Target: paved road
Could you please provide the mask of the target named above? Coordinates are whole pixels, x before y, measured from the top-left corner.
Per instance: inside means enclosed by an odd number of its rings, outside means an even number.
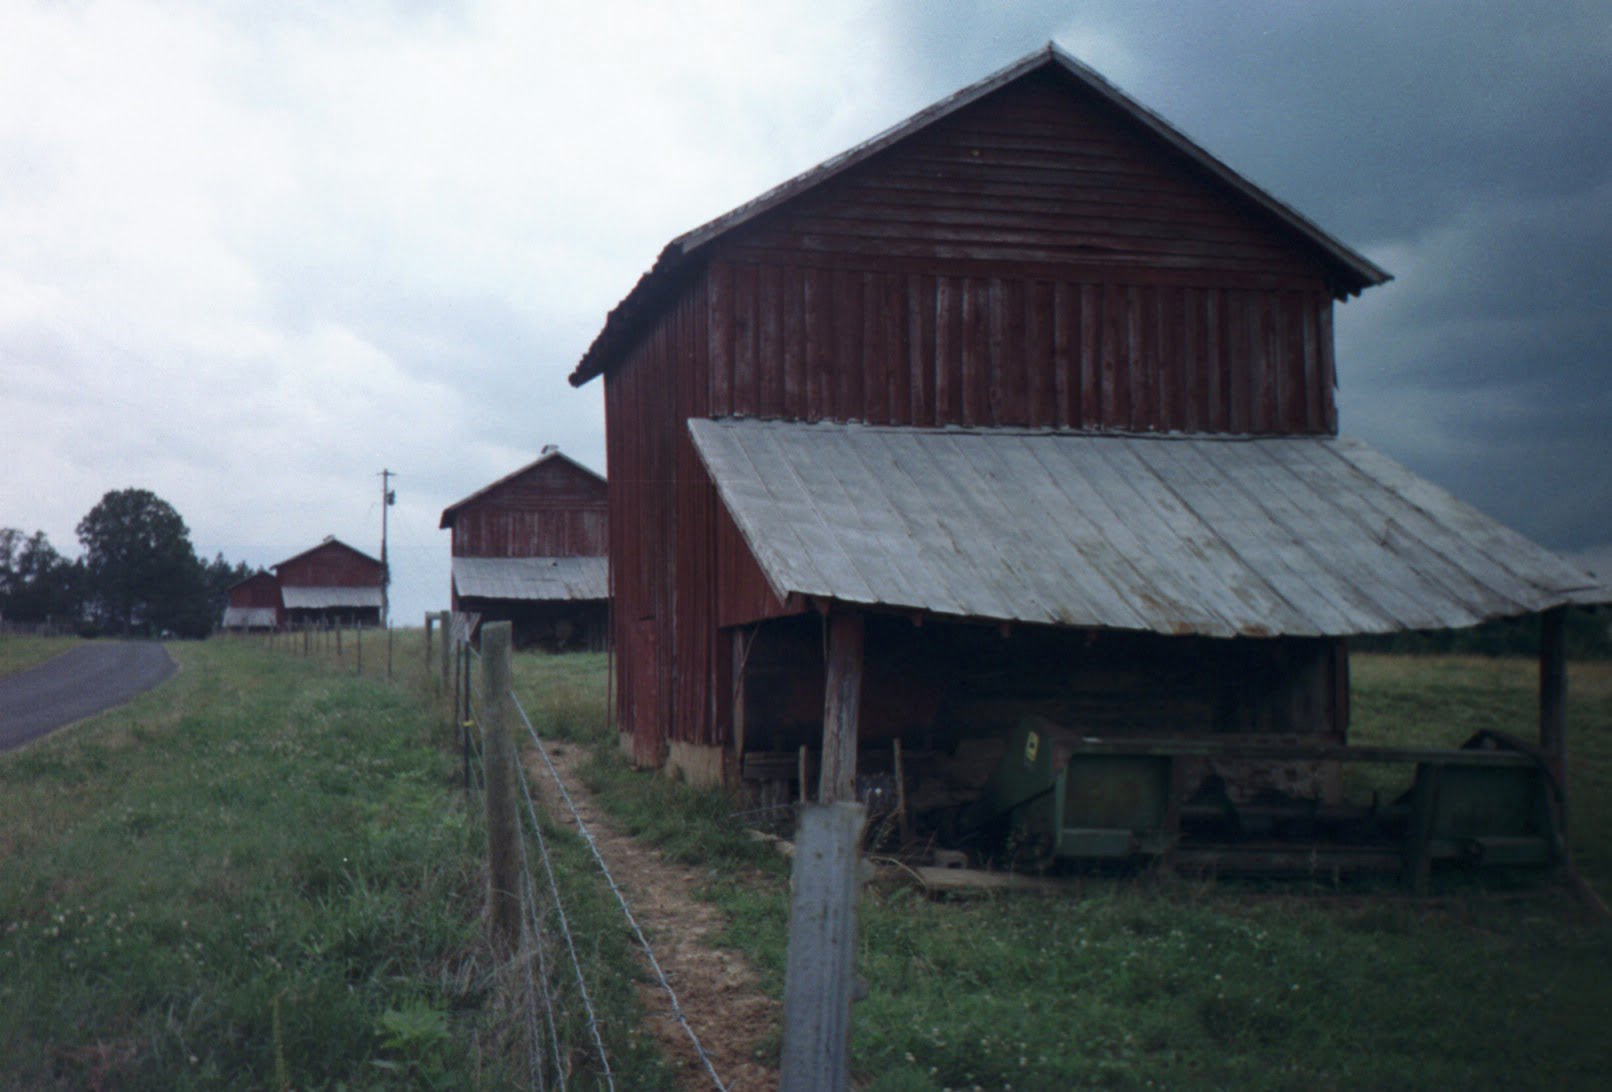
[[[161,643],[138,641],[95,641],[74,648],[31,669],[0,680],[0,752],[11,750],[58,728],[123,703],[168,679],[178,668]]]

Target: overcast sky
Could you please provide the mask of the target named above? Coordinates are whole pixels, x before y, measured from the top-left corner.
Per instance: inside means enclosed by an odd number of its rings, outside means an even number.
[[[350,0],[334,3],[4,1],[0,23],[0,526],[44,530],[63,554],[78,554],[74,525],[110,489],[147,487],[179,509],[201,554],[269,566],[331,535],[378,554],[381,468],[398,472],[391,524],[395,619],[446,606],[448,535],[436,528],[442,508],[535,458],[546,442],[604,471],[601,384],[573,391],[564,380],[604,319],[668,240],[1053,40],[1237,170],[1397,277],[1337,309],[1341,427],[1546,545],[1565,551],[1612,547],[1612,8],[1604,3],[1270,3],[738,2],[559,3]]]

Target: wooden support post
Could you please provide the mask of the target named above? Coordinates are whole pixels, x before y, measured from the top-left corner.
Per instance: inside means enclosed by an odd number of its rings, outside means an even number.
[[[334,626],[335,636],[335,649],[338,659],[343,658],[343,641],[342,637],[343,631],[343,627],[339,619]]]
[[[1558,607],[1542,612],[1540,620],[1539,703],[1539,743],[1548,760],[1565,799],[1567,786],[1567,694],[1568,686],[1565,635],[1565,608]]]
[[[864,622],[861,613],[835,610],[829,614],[822,749],[818,801],[823,804],[855,800],[855,783],[859,737],[859,715],[864,646]]]
[[[784,1092],[816,1092],[849,1089],[851,1006],[854,996],[855,909],[860,883],[858,850],[866,813],[859,803],[801,805],[793,870],[793,892],[786,972],[780,1090]]]
[[[362,677],[363,671],[362,624],[355,626],[355,632],[354,641],[355,645],[356,673]]]
[[[440,628],[440,657],[438,693],[445,693],[447,688],[450,658],[449,649],[451,642],[451,611],[444,610],[438,613],[438,621]]]
[[[898,736],[892,742],[892,752],[893,770],[896,782],[897,804],[901,845],[904,847],[912,841],[912,828],[907,803],[901,741]]]
[[[510,695],[511,672],[510,655],[512,628],[509,622],[490,623],[482,629],[483,672],[481,701],[488,853],[488,918],[492,942],[503,951],[512,951],[519,940],[521,928],[519,894],[519,821],[517,807],[517,770]]]
[[[389,682],[393,679],[394,632],[389,622],[386,627],[387,641],[387,678]]]

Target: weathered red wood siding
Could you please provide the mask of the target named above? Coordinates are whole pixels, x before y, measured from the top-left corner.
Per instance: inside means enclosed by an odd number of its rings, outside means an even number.
[[[339,543],[324,544],[300,556],[281,563],[275,569],[281,585],[291,587],[354,587],[367,586],[380,587],[382,583],[382,569],[379,563]]]
[[[709,266],[711,413],[907,425],[1011,426],[1278,433],[1335,431],[1330,288],[1320,256],[1296,247],[1291,235],[1205,185],[1199,169],[1124,123],[1111,107],[1048,77],[1009,87],[792,201],[720,242]]]
[[[230,606],[244,608],[274,608],[278,611],[281,606],[280,586],[275,577],[267,573],[258,573],[230,588],[228,598]]]
[[[787,613],[718,503],[686,433],[688,417],[738,415],[898,424],[1323,434],[1336,431],[1331,315],[1335,291],[1324,255],[1171,149],[1144,135],[1105,101],[1046,73],[1010,84],[718,239],[605,375],[619,708],[639,763],[658,764],[669,741],[726,745],[731,731],[732,652],[720,628]]]
[[[463,504],[452,516],[452,555],[479,557],[537,557],[604,556],[608,550],[606,485],[603,481],[556,457],[543,462]]]

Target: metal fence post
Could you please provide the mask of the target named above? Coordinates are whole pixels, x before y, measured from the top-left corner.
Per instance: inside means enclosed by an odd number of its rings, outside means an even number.
[[[481,707],[487,824],[489,925],[493,942],[507,951],[512,951],[520,938],[519,862],[516,753],[510,695],[511,673],[510,657],[511,625],[505,622],[491,624],[482,630],[482,653],[483,665]]]

